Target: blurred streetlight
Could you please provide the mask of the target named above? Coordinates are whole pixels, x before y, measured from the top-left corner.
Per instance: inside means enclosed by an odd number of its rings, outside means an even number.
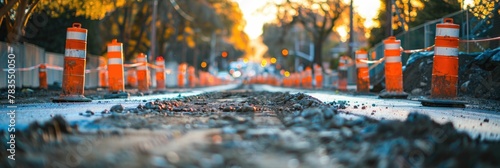
[[[275,64],[277,61],[277,59],[273,57],[270,59],[271,64]]]
[[[267,66],[267,59],[266,61],[265,59],[261,61],[261,66],[263,67]]]
[[[223,51],[221,54],[222,57],[225,58],[228,56],[228,52],[227,51]]]
[[[286,49],[282,49],[281,53],[283,57],[287,57],[289,53],[288,49],[284,48]]]

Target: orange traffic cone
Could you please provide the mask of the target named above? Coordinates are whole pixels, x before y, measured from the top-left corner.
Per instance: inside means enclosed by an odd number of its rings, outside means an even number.
[[[108,72],[106,63],[106,59],[104,57],[100,57],[99,60],[99,67],[98,71],[99,75],[99,88],[107,88],[108,86]]]
[[[164,92],[166,91],[165,76],[165,61],[163,57],[162,56],[158,56],[156,59],[155,64],[157,66],[156,69],[156,92]]]
[[[188,78],[189,86],[190,88],[194,88],[196,86],[195,79],[196,79],[195,72],[195,68],[193,66],[189,66],[188,69]]]
[[[65,49],[64,68],[63,73],[62,94],[57,98],[53,99],[53,102],[89,102],[92,100],[84,96],[85,74],[86,61],[87,37],[87,29],[81,28],[81,23],[74,23],[71,27],[67,29],[66,45]]]
[[[365,50],[361,49],[361,50],[356,51],[356,57],[357,77],[357,92],[360,93],[369,93],[370,89],[370,85],[369,72],[368,65],[365,61],[364,63],[363,60],[367,60],[367,53]]]
[[[316,85],[316,89],[322,89],[323,85],[323,80],[322,67],[316,64],[315,66],[314,64],[315,77]]]
[[[137,58],[137,62],[142,64],[137,67],[137,73],[138,91],[144,94],[148,94],[150,93],[149,86],[149,73],[147,61],[147,57],[144,53],[140,53]]]
[[[379,94],[379,97],[384,98],[401,98],[406,99],[409,95],[403,91],[403,76],[402,71],[401,52],[400,48],[401,44],[400,40],[396,40],[395,36],[390,36],[388,39],[384,40],[384,46],[385,68],[385,78],[386,88],[383,92]]]
[[[47,90],[48,88],[47,79],[46,66],[45,64],[41,64],[39,67],[39,88],[43,90]]]
[[[434,54],[431,89],[431,97],[437,99],[431,100],[425,100],[421,101],[423,105],[437,106],[465,107],[465,102],[452,100],[457,97],[458,73],[459,60],[458,55],[460,26],[458,24],[454,24],[452,18],[445,18],[441,24],[436,24],[436,32]]]
[[[347,83],[347,72],[350,59],[348,56],[341,56],[339,59],[338,70],[338,74],[337,89],[341,91],[345,91],[349,90],[347,88],[348,81]]]
[[[184,79],[185,81],[185,74],[186,72],[185,68],[186,64],[184,63],[180,64],[179,63],[178,70],[178,86],[179,88],[183,88],[185,84]]]
[[[108,89],[108,94],[104,95],[104,98],[127,98],[129,97],[129,93],[127,93],[125,89],[123,58],[123,44],[116,41],[118,40],[114,39],[113,39],[111,43],[109,43],[107,47],[108,53],[108,66],[107,66],[109,74],[108,75],[109,88]],[[130,78],[131,77],[136,74],[134,73],[135,74],[130,74]]]

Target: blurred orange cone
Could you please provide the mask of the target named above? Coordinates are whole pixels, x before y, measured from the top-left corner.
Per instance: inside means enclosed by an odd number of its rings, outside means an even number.
[[[48,88],[47,79],[46,66],[45,64],[41,64],[39,67],[39,88],[45,90],[49,89]]]
[[[369,72],[368,65],[365,61],[364,63],[363,60],[367,60],[367,53],[365,50],[361,49],[361,50],[356,51],[356,57],[357,77],[357,92],[360,93],[368,93],[370,90],[370,85]]]
[[[104,95],[104,98],[128,98],[130,94],[125,91],[124,77],[123,54],[123,44],[118,42],[114,38],[111,43],[109,43],[107,47],[108,55],[108,81],[109,83],[108,94]],[[128,76],[129,77],[135,76],[135,73]]]

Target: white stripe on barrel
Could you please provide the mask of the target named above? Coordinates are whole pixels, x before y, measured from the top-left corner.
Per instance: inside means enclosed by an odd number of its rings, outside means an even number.
[[[65,56],[68,57],[86,58],[86,50],[84,50],[70,49],[66,48],[65,51]]]
[[[387,50],[400,50],[400,44],[398,43],[390,43],[388,44],[384,44],[384,48]]]
[[[78,40],[82,40],[86,41],[87,39],[87,34],[82,32],[77,32],[69,31],[68,30],[66,39]]]
[[[434,50],[435,54],[434,52],[435,57],[436,55],[439,56],[456,56],[454,57],[458,56],[458,48],[446,47],[438,47],[436,46]]]
[[[147,70],[148,67],[146,66],[139,66],[138,65],[137,70]]]
[[[108,46],[108,52],[121,52],[122,50],[122,46]]]
[[[436,32],[436,36],[448,37],[452,37],[457,38],[459,37],[459,29],[453,28],[442,28],[438,27]]]
[[[108,64],[112,65],[116,65],[116,64],[120,65],[124,63],[123,62],[121,58],[109,58],[108,60]]]
[[[386,64],[387,63],[400,63],[401,61],[401,57],[399,56],[388,56],[390,57],[385,57]]]
[[[356,67],[359,68],[364,68],[368,67],[368,64],[366,63],[356,63]]]
[[[46,72],[46,69],[45,68],[41,68],[40,67],[39,72]]]
[[[139,62],[146,62],[147,61],[146,58],[137,58],[136,61]]]
[[[367,54],[356,54],[356,58],[359,59],[367,59]]]

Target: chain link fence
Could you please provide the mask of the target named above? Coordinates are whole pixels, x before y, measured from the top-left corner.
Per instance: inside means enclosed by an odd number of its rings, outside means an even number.
[[[471,40],[484,39],[496,37],[493,33],[497,30],[493,30],[493,24],[500,24],[500,20],[496,18],[491,18],[481,19],[476,17],[467,10],[462,10],[439,19],[434,20],[413,28],[405,32],[399,34],[395,36],[398,40],[401,40],[401,47],[406,50],[422,49],[433,46],[435,41],[436,27],[437,24],[442,23],[442,18],[452,18],[455,24],[460,25],[460,39],[463,41],[460,42],[459,51],[464,53],[483,52],[489,49],[493,49],[499,47],[498,45],[494,46],[491,45],[490,41],[470,42],[463,42],[465,40]],[[381,82],[384,77],[384,62],[373,67],[370,72],[371,80],[371,84],[375,85]],[[384,57],[384,46],[382,41],[370,49],[368,53],[372,55],[371,59],[378,60]],[[402,53],[402,60],[403,66],[405,66],[411,54],[406,53]]]

